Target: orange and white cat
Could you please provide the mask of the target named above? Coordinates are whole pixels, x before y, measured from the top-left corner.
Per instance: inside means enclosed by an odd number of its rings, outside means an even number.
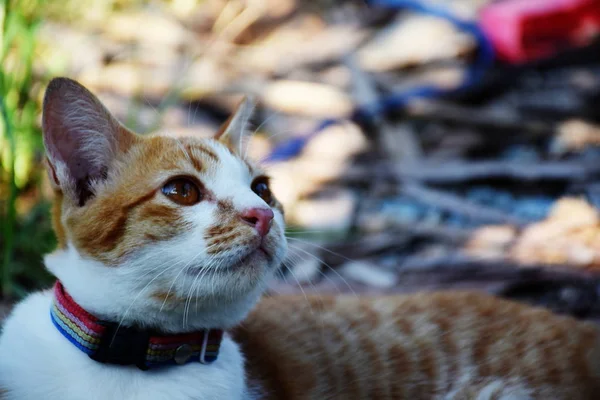
[[[282,209],[269,190],[268,178],[259,166],[245,159],[240,143],[252,107],[244,102],[213,139],[140,137],[124,129],[89,91],[70,79],[60,78],[51,81],[44,101],[43,126],[49,176],[57,196],[53,214],[59,249],[45,258],[46,267],[59,279],[54,291],[34,293],[18,304],[6,321],[0,339],[0,398],[21,400],[196,399],[591,399],[600,397],[600,333],[595,326],[542,310],[475,293],[441,293],[379,298],[336,297],[268,297],[259,302],[260,294],[287,252]],[[224,332],[217,356],[208,361],[210,332]]]
[[[230,328],[239,323],[256,303],[273,271],[279,266],[286,252],[283,216],[274,198],[270,195],[267,177],[260,168],[244,160],[239,153],[242,133],[252,108],[245,102],[213,140],[137,136],[123,128],[88,90],[72,80],[57,78],[50,83],[44,99],[43,129],[50,179],[57,197],[53,217],[59,245],[56,251],[45,258],[45,264],[79,306],[99,319],[171,333],[191,332],[205,328]],[[133,366],[110,365],[96,362],[65,338],[51,322],[52,292],[41,292],[30,295],[17,306],[5,322],[0,340],[0,385],[7,399],[77,399],[240,399],[245,397],[243,358],[237,346],[227,334],[223,339],[218,359],[211,364],[194,363],[145,371]]]

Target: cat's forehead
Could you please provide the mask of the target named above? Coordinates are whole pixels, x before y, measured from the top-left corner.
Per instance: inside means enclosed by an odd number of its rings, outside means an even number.
[[[190,174],[199,176],[216,181],[246,180],[264,174],[263,170],[255,163],[247,159],[234,150],[215,140],[190,137],[182,137],[178,138],[165,136],[155,136],[142,141],[140,148],[135,151],[135,160],[134,164],[143,166],[145,170],[150,169],[159,175]]]

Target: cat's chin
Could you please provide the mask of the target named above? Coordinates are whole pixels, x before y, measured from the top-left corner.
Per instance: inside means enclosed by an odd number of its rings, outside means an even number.
[[[255,250],[240,260],[237,260],[232,264],[226,267],[226,271],[237,272],[242,269],[243,270],[263,270],[268,268],[272,261],[272,257],[264,248],[260,247]]]
[[[241,259],[234,260],[229,264],[224,263],[218,267],[211,269],[211,273],[218,275],[238,275],[241,273],[254,275],[255,274],[267,273],[271,269],[274,258],[269,252],[262,247],[259,248],[242,257]],[[207,269],[200,265],[199,266],[188,268],[186,270],[186,274],[195,277],[207,273]]]

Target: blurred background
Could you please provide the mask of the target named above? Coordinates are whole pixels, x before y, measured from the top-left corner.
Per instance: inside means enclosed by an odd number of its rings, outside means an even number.
[[[56,246],[49,220],[51,193],[43,167],[40,104],[46,84],[54,76],[69,76],[91,89],[124,124],[136,132],[209,137],[227,117],[243,94],[253,94],[259,102],[250,149],[252,156],[264,162],[273,177],[273,190],[285,206],[291,252],[271,289],[272,293],[392,293],[441,288],[478,288],[588,318],[596,316],[600,259],[600,57],[600,2],[596,0],[420,0],[416,1],[271,0],[0,0],[0,291],[4,307],[34,289],[48,287],[52,281],[42,266],[42,256]]]

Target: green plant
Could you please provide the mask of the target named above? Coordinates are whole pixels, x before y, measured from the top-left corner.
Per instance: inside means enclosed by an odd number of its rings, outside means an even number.
[[[0,297],[20,297],[33,288],[46,285],[52,279],[42,266],[41,256],[54,248],[55,242],[49,217],[49,202],[43,196],[41,175],[43,151],[42,135],[39,125],[41,92],[46,86],[48,74],[59,74],[55,63],[48,65],[42,62],[46,43],[40,40],[39,31],[42,21],[83,27],[108,18],[115,12],[134,9],[148,3],[167,4],[190,7],[198,0],[173,1],[155,0],[0,0]],[[156,117],[149,129],[157,128],[164,110],[177,99],[177,89],[157,107]],[[127,125],[135,130],[139,105],[146,102],[142,95],[133,98]]]
[[[19,196],[35,189],[38,178],[39,156],[42,146],[40,130],[37,121],[39,113],[39,105],[36,100],[40,86],[33,75],[33,68],[36,44],[36,34],[41,18],[38,12],[43,0],[22,0],[18,1],[0,0],[0,88],[0,201],[3,206],[0,211],[2,234],[0,241],[2,248],[0,255],[1,281],[2,296],[9,297],[17,295],[24,290],[20,283],[22,276],[17,267],[20,256],[17,252],[22,246],[20,234],[26,233],[31,238],[26,238],[30,243],[36,227],[30,232],[18,230],[24,226],[17,212]],[[28,271],[28,274],[41,269],[37,266]]]

